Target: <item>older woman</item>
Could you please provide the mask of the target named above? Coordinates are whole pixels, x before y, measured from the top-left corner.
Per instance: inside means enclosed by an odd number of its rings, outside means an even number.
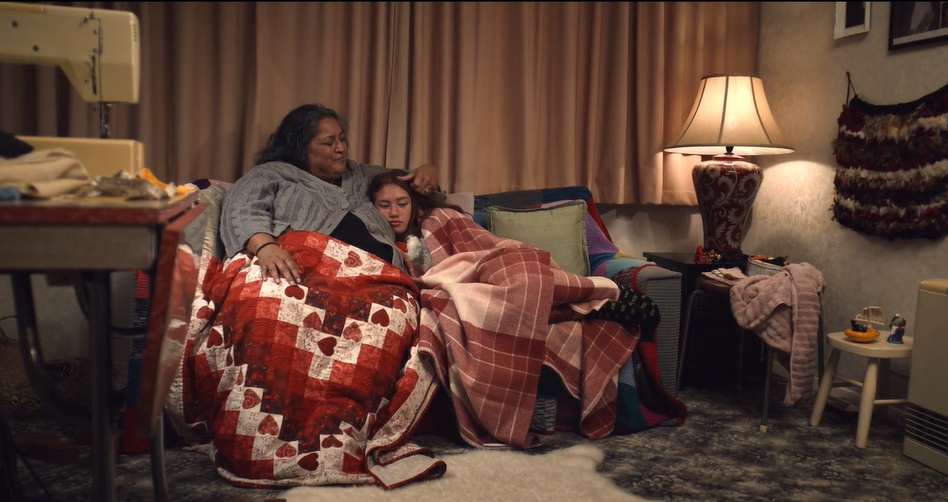
[[[221,236],[228,259],[241,251],[256,255],[263,274],[277,280],[284,278],[293,285],[300,281],[299,267],[293,258],[277,244],[276,238],[287,231],[296,230],[312,231],[328,235],[360,248],[404,269],[402,258],[394,248],[395,235],[387,221],[375,211],[367,195],[367,186],[372,177],[385,171],[384,167],[360,164],[348,159],[347,123],[335,111],[317,104],[308,104],[296,108],[285,117],[257,157],[254,168],[231,187],[224,200],[220,225]],[[437,188],[438,172],[435,166],[426,164],[400,178],[420,193],[426,194]]]
[[[304,105],[289,113],[258,156],[255,167],[231,187],[222,201],[219,231],[225,252],[203,257],[190,322],[183,326],[186,347],[167,408],[175,426],[194,443],[205,445],[221,476],[243,487],[376,483],[390,488],[421,477],[440,477],[446,465],[407,441],[437,387],[436,377],[417,352],[418,287],[407,274],[390,225],[370,204],[366,189],[372,176],[388,170],[347,160],[346,122],[330,109],[317,105]],[[437,170],[428,164],[401,178],[410,191],[429,192],[436,187]],[[402,463],[411,468],[391,468]]]

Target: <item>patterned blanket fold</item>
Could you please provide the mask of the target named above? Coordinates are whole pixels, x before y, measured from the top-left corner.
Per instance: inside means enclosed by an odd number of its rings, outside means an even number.
[[[459,432],[466,442],[478,448],[502,447],[528,448],[540,445],[539,438],[529,432],[541,367],[548,366],[560,376],[568,392],[581,403],[579,431],[593,440],[611,434],[616,422],[617,373],[633,352],[639,335],[636,327],[628,329],[617,323],[590,319],[550,322],[553,307],[567,306],[581,316],[618,297],[618,285],[606,278],[571,275],[557,268],[547,253],[517,241],[498,238],[456,211],[436,209],[424,223],[422,229],[433,267],[417,279],[422,285],[419,351],[431,357],[444,388],[449,391],[458,421]]]
[[[220,475],[236,485],[250,487],[344,484],[377,484],[388,489],[418,479],[442,476],[446,464],[406,440],[437,390],[436,375],[418,351],[418,311],[416,286],[404,273],[364,251],[318,233],[290,232],[277,239],[280,246],[294,256],[304,277],[299,286],[263,279],[254,255],[239,254],[223,263],[211,258],[203,263],[183,360],[166,409],[178,430],[212,458]]]

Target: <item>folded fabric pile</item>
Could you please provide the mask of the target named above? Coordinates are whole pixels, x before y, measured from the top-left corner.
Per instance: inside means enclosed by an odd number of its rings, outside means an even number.
[[[701,273],[703,276],[710,279],[725,285],[732,286],[736,284],[740,281],[748,277],[740,268],[735,267],[731,268],[720,268],[710,271]]]
[[[159,200],[177,197],[197,190],[194,186],[177,186],[173,183],[162,183],[147,167],[134,175],[124,172],[112,177],[97,176],[93,179],[75,153],[63,148],[36,150],[30,145],[11,134],[0,131],[0,201],[19,200],[24,197],[45,199],[64,196],[77,197],[95,197],[99,196],[118,197],[128,200]]]
[[[23,196],[38,198],[49,198],[76,192],[91,184],[92,180],[82,163],[70,152],[64,149],[49,149],[45,150],[36,150],[11,159],[0,159],[0,187],[3,191],[0,200],[15,200]]]
[[[112,177],[96,177],[95,184],[99,195],[120,197],[130,200],[158,200],[172,198],[198,190],[196,186],[177,186],[173,183],[164,183],[158,180],[148,168],[143,168],[135,177],[124,172]]]

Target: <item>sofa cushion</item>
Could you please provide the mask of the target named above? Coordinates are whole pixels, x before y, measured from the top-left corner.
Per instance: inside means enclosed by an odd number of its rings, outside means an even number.
[[[586,203],[580,199],[549,207],[529,209],[513,209],[500,206],[491,206],[488,210],[488,230],[499,237],[512,239],[531,244],[544,251],[548,251],[558,266],[565,271],[584,276],[590,275],[588,253],[586,243],[585,220],[587,210]]]
[[[596,211],[594,204],[591,200],[586,201],[587,209],[584,220],[586,247],[589,264],[590,275],[602,275],[597,272],[597,267],[601,269],[600,265],[613,259],[619,253],[619,249],[606,235],[602,229],[598,224],[594,215]],[[543,203],[540,207],[547,208],[564,203],[562,201]]]

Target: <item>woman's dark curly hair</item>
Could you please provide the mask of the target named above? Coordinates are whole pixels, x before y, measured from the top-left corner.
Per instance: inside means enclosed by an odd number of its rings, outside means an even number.
[[[337,121],[342,129],[344,138],[348,130],[348,124],[342,117],[333,110],[318,104],[307,104],[298,107],[287,114],[282,120],[276,131],[270,136],[266,146],[256,155],[255,165],[276,161],[281,161],[291,164],[304,171],[308,171],[307,152],[310,142],[317,133],[319,122],[324,119],[331,118]]]
[[[386,186],[395,185],[401,188],[410,195],[413,213],[407,229],[407,234],[421,237],[421,224],[435,208],[447,208],[455,210],[463,214],[464,210],[456,205],[448,203],[441,198],[443,194],[434,193],[423,196],[411,187],[410,182],[397,179],[410,173],[406,170],[398,169],[389,169],[373,177],[367,190],[368,195],[373,204],[379,191]]]

